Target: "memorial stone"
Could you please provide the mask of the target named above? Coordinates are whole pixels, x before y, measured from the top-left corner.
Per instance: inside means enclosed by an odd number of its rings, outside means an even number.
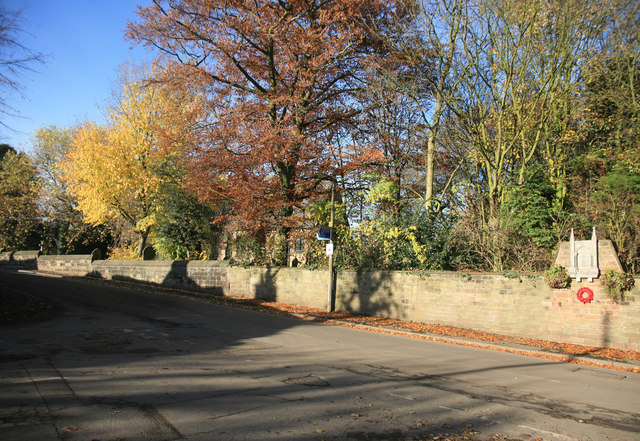
[[[594,279],[599,277],[601,271],[607,269],[612,269],[618,271],[622,271],[622,267],[619,260],[612,242],[609,240],[599,240],[597,234],[596,229],[594,226],[591,239],[587,240],[576,240],[573,229],[572,228],[569,242],[560,242],[555,264],[566,268],[570,276],[578,281],[584,279],[588,279],[591,283]]]

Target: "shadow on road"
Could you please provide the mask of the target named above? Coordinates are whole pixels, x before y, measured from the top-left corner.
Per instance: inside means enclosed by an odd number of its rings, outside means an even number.
[[[485,395],[468,392],[454,377],[485,371],[553,364],[535,360],[525,363],[430,374],[429,369],[422,375],[409,375],[375,360],[382,352],[370,353],[358,343],[359,332],[209,303],[206,294],[188,295],[139,285],[14,273],[0,275],[0,286],[54,303],[60,312],[53,320],[3,326],[0,354],[0,404],[3,411],[3,439],[52,439],[41,435],[48,427],[62,439],[130,439],[371,440],[440,439],[462,440],[507,439],[498,437],[501,421],[513,421],[513,409],[496,402],[506,402],[501,388],[485,389]],[[531,394],[520,398],[528,409],[544,409],[546,403]],[[602,423],[624,428],[624,422],[607,420],[607,411],[597,410]],[[573,418],[574,409],[566,408],[555,411],[554,418]],[[379,337],[375,343],[387,345],[386,353],[393,350],[393,344]],[[173,277],[184,277],[183,269],[177,266]],[[272,274],[262,282],[268,291]]]

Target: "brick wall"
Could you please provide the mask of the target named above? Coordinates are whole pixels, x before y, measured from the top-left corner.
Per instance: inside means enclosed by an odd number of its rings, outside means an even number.
[[[496,274],[468,274],[441,272],[415,273],[384,271],[341,271],[336,280],[336,310],[465,328],[502,334],[578,344],[636,350],[640,352],[640,279],[636,279],[636,288],[626,295],[623,303],[617,304],[609,300],[599,281],[574,283],[570,289],[552,290],[545,283],[541,274],[511,278]],[[325,309],[327,304],[328,273],[322,270],[312,271],[300,268],[230,267],[219,261],[98,261],[81,263],[68,256],[39,256],[37,267],[51,271],[77,275],[82,272],[107,279],[138,281],[235,297],[256,298]],[[594,291],[594,301],[583,305],[576,297],[577,290],[585,285]]]

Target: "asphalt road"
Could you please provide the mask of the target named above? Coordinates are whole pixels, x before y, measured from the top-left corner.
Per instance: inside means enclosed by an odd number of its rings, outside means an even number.
[[[6,299],[32,296],[34,314],[0,326],[0,437],[4,440],[325,440],[640,440],[640,375],[480,349],[345,328],[227,307],[184,297],[165,290],[93,280],[69,279],[25,273],[0,272],[0,291]]]

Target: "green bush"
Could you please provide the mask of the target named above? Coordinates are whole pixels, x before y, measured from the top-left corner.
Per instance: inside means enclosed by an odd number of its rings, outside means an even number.
[[[616,302],[623,300],[623,293],[632,289],[635,283],[634,277],[630,274],[613,270],[605,270],[600,279],[603,286],[607,289],[609,298],[610,298]]]
[[[554,265],[548,270],[547,270],[544,276],[545,281],[551,288],[558,289],[567,288],[571,286],[571,278],[567,272],[565,268],[559,265]]]

